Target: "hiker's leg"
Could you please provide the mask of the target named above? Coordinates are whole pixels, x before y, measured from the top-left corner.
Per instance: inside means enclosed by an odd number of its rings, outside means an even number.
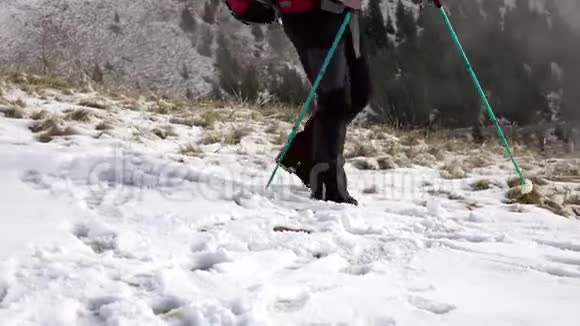
[[[320,71],[323,62],[338,30],[342,21],[341,16],[329,13],[319,12],[313,12],[294,16],[283,18],[284,30],[296,50],[309,81],[313,84]],[[344,86],[344,77],[346,73],[346,61],[343,42],[341,42],[334,59],[331,63],[326,74],[319,87],[317,101],[311,111],[312,115],[306,123],[304,130],[298,133],[282,163],[284,167],[294,170],[306,186],[310,186],[310,180],[309,176],[317,154],[319,157],[323,153],[316,154],[313,144],[315,139],[314,130],[316,112],[320,110],[335,109],[325,104],[321,104],[329,93]],[[344,115],[345,107],[341,113],[335,112],[341,116]]]
[[[360,42],[360,55],[357,57],[352,39],[353,36],[350,32],[347,36],[347,45],[346,54],[348,66],[349,82],[351,91],[350,96],[351,106],[346,118],[347,122],[350,123],[368,104],[372,95],[372,84],[370,76],[370,70],[368,62],[368,58],[364,41],[359,34]]]

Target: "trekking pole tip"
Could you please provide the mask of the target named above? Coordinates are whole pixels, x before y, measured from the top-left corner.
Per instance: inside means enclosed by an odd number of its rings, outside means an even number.
[[[527,179],[525,179],[523,183],[520,185],[520,189],[523,196],[532,192],[534,188],[534,186],[531,180]]]

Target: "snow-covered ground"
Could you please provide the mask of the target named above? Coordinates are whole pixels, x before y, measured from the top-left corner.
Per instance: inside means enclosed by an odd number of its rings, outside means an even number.
[[[264,190],[278,146],[271,144],[260,122],[242,119],[253,132],[234,145],[199,145],[196,155],[179,155],[181,147],[197,142],[205,135],[203,128],[173,124],[172,135],[162,140],[149,131],[169,123],[170,116],[147,110],[123,110],[119,107],[106,110],[78,106],[79,100],[95,94],[64,95],[57,91],[35,97],[13,88],[3,94],[8,101],[23,101],[25,119],[0,118],[0,325],[435,325],[543,325],[580,326],[580,223],[532,206],[505,205],[506,180],[511,172],[496,165],[482,169],[478,172],[499,184],[486,191],[473,192],[468,185],[479,176],[475,173],[461,180],[443,180],[437,170],[421,167],[380,171],[360,171],[347,166],[354,194],[361,202],[360,208],[312,201],[297,180],[282,171],[271,189]],[[61,115],[81,109],[88,110],[90,119],[82,123],[71,122],[78,135],[59,137],[48,143],[38,142],[30,130],[32,113],[42,110]],[[218,121],[217,130],[228,130],[234,112],[227,120]],[[113,129],[97,131],[95,125],[104,118]],[[304,232],[277,232],[280,228],[298,229]]]

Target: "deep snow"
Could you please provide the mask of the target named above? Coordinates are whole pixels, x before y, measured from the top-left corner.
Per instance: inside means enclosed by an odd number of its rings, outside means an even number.
[[[467,181],[442,180],[436,170],[424,168],[399,169],[390,171],[359,171],[347,166],[354,193],[361,201],[360,208],[311,201],[297,180],[282,172],[269,191],[262,188],[273,166],[276,146],[259,141],[261,136],[248,136],[237,146],[204,147],[204,157],[176,160],[176,148],[202,137],[200,128],[176,126],[176,136],[169,140],[148,139],[135,142],[130,130],[149,128],[155,114],[121,110],[111,114],[117,127],[105,136],[96,138],[95,132],[83,128],[79,135],[61,138],[47,144],[38,143],[27,128],[31,120],[0,119],[0,325],[430,325],[544,325],[573,326],[580,325],[580,224],[535,207],[504,205],[505,186],[474,193],[465,186]],[[14,90],[11,96],[24,99],[28,107],[56,112],[73,107],[75,101],[38,100]],[[465,204],[429,192],[425,180],[472,202],[470,211]],[[506,181],[509,171],[490,168],[498,181]],[[273,232],[279,226],[302,229],[309,232]],[[361,191],[371,183],[378,185],[378,193],[365,194]]]

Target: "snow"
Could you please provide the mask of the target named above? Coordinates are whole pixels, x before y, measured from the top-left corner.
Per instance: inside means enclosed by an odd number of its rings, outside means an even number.
[[[282,172],[270,190],[263,189],[272,168],[277,146],[263,143],[259,134],[248,136],[237,146],[204,147],[205,157],[176,161],[178,147],[202,137],[198,127],[175,126],[177,136],[165,140],[143,137],[136,142],[131,130],[147,130],[168,117],[147,112],[113,111],[100,113],[115,121],[115,130],[100,138],[85,125],[79,124],[80,134],[59,138],[47,144],[38,143],[27,128],[31,120],[0,119],[0,325],[439,325],[545,325],[574,326],[580,324],[580,223],[528,205],[519,213],[503,202],[505,188],[498,186],[482,192],[472,192],[467,185],[474,180],[443,180],[434,169],[411,168],[388,171],[359,171],[347,165],[354,195],[362,202],[358,207],[311,201],[296,179]],[[77,100],[62,103],[53,98],[43,101],[24,99],[35,110],[47,108],[55,112],[73,107]],[[468,209],[464,203],[428,191],[427,180],[437,188],[478,204]],[[496,171],[491,181],[508,179],[509,173],[497,167],[486,171]],[[364,195],[362,191],[372,183],[377,185],[378,193]],[[273,232],[279,226],[306,231]],[[23,93],[12,92],[10,96],[23,97]]]

